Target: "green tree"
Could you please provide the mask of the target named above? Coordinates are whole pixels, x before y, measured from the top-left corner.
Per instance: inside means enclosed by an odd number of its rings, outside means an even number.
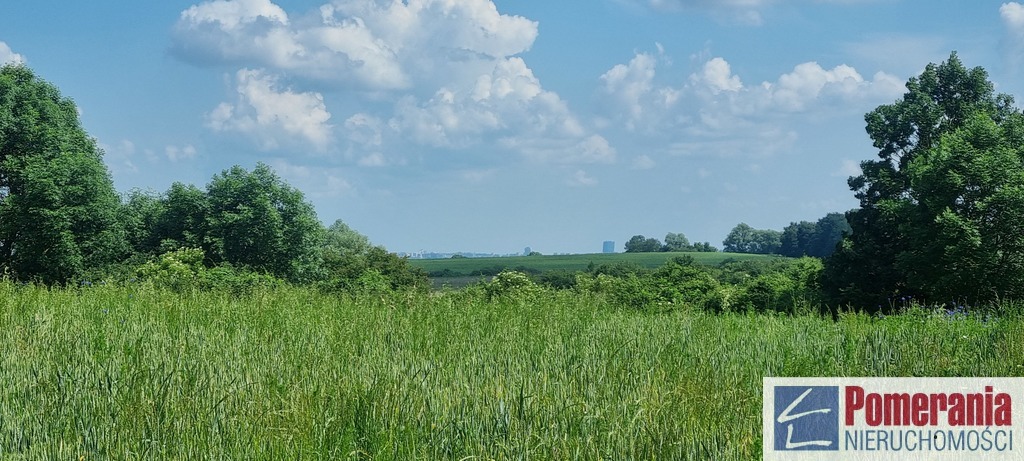
[[[207,193],[193,185],[186,185],[175,181],[163,196],[161,202],[161,214],[156,221],[153,231],[155,239],[158,245],[158,254],[183,248],[202,248],[206,254],[208,261],[213,250],[212,246],[214,242],[209,235],[209,229],[211,222],[211,207]]]
[[[317,259],[323,239],[323,227],[317,218],[312,205],[305,201],[303,194],[277,177],[267,165],[260,163],[250,173],[238,165],[215,176],[207,188],[208,213],[206,222],[208,227],[205,242],[213,254],[206,255],[215,263],[225,262],[259,272],[263,272],[294,282],[312,281],[319,277]]]
[[[45,283],[63,283],[83,276],[88,271],[101,271],[125,254],[124,233],[118,223],[119,200],[102,159],[102,152],[82,128],[74,103],[60,94],[56,87],[40,79],[29,68],[19,65],[7,65],[0,68],[0,267],[21,280],[38,280]]]
[[[802,221],[798,223],[792,223],[784,228],[782,232],[780,249],[779,253],[784,256],[793,257],[799,257],[809,255],[809,249],[817,234],[817,223],[806,221]]]
[[[664,242],[665,251],[675,252],[692,251],[692,248],[689,241],[683,233],[671,233],[671,232],[666,235]]]
[[[340,219],[339,219],[326,229],[324,244],[324,249],[333,252],[341,254],[361,254],[367,252],[372,246],[370,240],[364,235],[354,230]]]
[[[830,256],[835,252],[838,243],[847,235],[852,231],[844,213],[830,213],[817,221],[815,238],[810,243],[807,253],[808,256],[823,258]]]
[[[780,255],[792,257],[810,256],[821,258],[830,256],[835,250],[837,244],[850,231],[850,227],[842,213],[830,213],[816,222],[803,221],[796,223],[792,223],[783,230],[781,237]]]
[[[778,252],[781,245],[781,232],[772,230],[763,230],[755,229],[745,223],[740,223],[730,231],[727,237],[723,242],[725,252],[760,254],[773,254]]]
[[[627,241],[624,247],[626,253],[649,252],[659,252],[662,248],[662,243],[655,238],[647,238],[642,235],[635,235]]]
[[[1007,168],[1008,153],[1020,147],[1020,115],[1009,95],[997,95],[983,68],[966,69],[954,52],[945,63],[928,65],[920,76],[909,79],[905,95],[892,104],[880,106],[865,116],[868,133],[878,151],[878,159],[861,162],[862,174],[848,181],[861,206],[846,215],[852,230],[826,265],[823,284],[836,301],[865,307],[886,306],[886,298],[910,295],[944,299],[949,293],[938,285],[978,275],[967,267],[990,263],[971,251],[989,243],[994,254],[1009,255],[1005,263],[1011,264],[1017,249],[1005,239],[982,235],[1000,220],[991,210],[1000,209],[1011,216],[1016,211],[1012,174],[997,174],[992,168]],[[980,301],[1014,290],[993,280],[976,280],[974,284],[948,287]],[[978,214],[983,209],[990,211],[986,218]],[[1000,230],[1014,235],[1013,227]],[[937,164],[948,170],[936,170]]]

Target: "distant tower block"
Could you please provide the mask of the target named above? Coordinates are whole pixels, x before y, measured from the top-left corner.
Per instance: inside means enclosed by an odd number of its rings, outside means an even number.
[[[615,251],[615,245],[614,241],[606,241],[604,242],[603,243],[603,253],[614,253]]]

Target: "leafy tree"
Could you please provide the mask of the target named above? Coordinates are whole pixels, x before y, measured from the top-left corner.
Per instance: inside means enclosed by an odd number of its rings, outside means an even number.
[[[817,223],[806,221],[802,221],[798,223],[792,223],[783,229],[781,237],[780,254],[784,256],[797,257],[808,255],[808,250],[817,235]]]
[[[698,252],[716,252],[719,250],[710,244],[711,243],[706,241],[704,242],[697,242],[692,245],[691,251]]]
[[[1020,210],[1018,173],[1021,160],[1021,117],[1010,96],[996,94],[984,68],[965,68],[954,52],[945,63],[928,65],[920,76],[909,79],[905,95],[892,104],[880,106],[865,116],[868,133],[878,151],[878,159],[861,162],[862,174],[848,181],[861,206],[846,215],[852,230],[826,265],[823,284],[837,301],[866,307],[885,305],[887,297],[911,295],[945,300],[947,296],[969,297],[978,301],[1019,292],[1017,261],[1022,255],[1017,237],[1020,226],[1007,223]]]
[[[206,198],[208,209],[205,243],[212,253],[207,255],[216,263],[224,262],[276,276],[294,282],[312,281],[316,278],[318,249],[323,240],[323,229],[311,205],[305,201],[303,194],[277,177],[267,165],[260,163],[250,173],[238,165],[215,176],[207,188]]]
[[[133,189],[127,196],[121,207],[119,219],[124,230],[127,243],[134,255],[138,255],[144,258],[157,254],[160,245],[155,231],[158,222],[164,214],[164,203],[160,195]]]
[[[118,224],[119,201],[102,158],[102,152],[82,128],[74,103],[60,94],[56,87],[40,79],[28,68],[20,65],[8,65],[0,68],[0,269],[8,271],[16,278],[24,280],[34,279],[46,283],[63,283],[82,276],[88,271],[100,270],[122,257],[126,249],[123,232]]]
[[[760,254],[770,254],[777,253],[781,245],[781,233],[773,230],[762,230],[754,229],[745,223],[741,223],[732,229],[723,243],[725,252]]]
[[[207,193],[192,185],[175,182],[161,199],[161,215],[157,218],[153,234],[160,252],[172,251],[181,248],[201,248],[205,250],[208,264],[214,250],[213,245],[214,241],[210,239],[209,230],[212,219],[209,198]]]
[[[368,237],[354,230],[340,219],[339,219],[326,229],[324,244],[324,250],[335,252],[342,254],[361,254],[367,252],[372,246]]]
[[[817,221],[815,237],[810,242],[807,252],[808,256],[823,258],[830,256],[836,249],[837,245],[845,236],[851,232],[851,228],[844,213],[830,213]]]
[[[322,263],[327,277],[320,284],[321,288],[330,291],[358,291],[360,287],[359,281],[364,278],[367,273],[372,272],[379,275],[381,280],[386,281],[390,289],[398,290],[403,289],[425,289],[430,285],[427,275],[422,269],[411,266],[408,262],[408,258],[400,257],[379,246],[372,246],[360,253],[328,251],[324,251]]]
[[[642,235],[635,235],[625,243],[625,252],[629,253],[646,252],[659,252],[662,248],[662,243],[655,238],[646,238]]]
[[[692,249],[689,241],[683,233],[671,233],[671,232],[666,235],[664,242],[664,250],[667,251],[674,252],[691,251]]]
[[[840,213],[831,213],[815,222],[802,221],[798,223],[792,223],[783,230],[781,237],[781,245],[778,253],[784,256],[794,257],[809,256],[822,258],[830,255],[834,252],[836,245],[850,229],[844,215]]]

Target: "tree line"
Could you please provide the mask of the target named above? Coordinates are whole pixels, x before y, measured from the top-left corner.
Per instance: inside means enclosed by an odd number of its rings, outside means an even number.
[[[780,232],[772,229],[755,229],[745,223],[741,223],[734,227],[723,242],[723,251],[734,253],[761,254],[774,254],[790,257],[798,257],[809,256],[823,258],[830,256],[838,244],[851,229],[843,213],[830,213],[816,222],[804,221],[791,223]],[[664,244],[654,238],[647,238],[642,235],[634,235],[625,245],[625,252],[715,252],[719,250],[708,242],[690,243],[683,233],[667,233]]]
[[[175,182],[165,193],[131,192],[124,200],[116,193],[96,142],[82,129],[75,104],[22,64],[0,67],[0,269],[7,278],[51,284],[65,284],[112,276],[131,277],[146,274],[153,276],[196,277],[215,267],[238,276],[264,276],[288,282],[342,288],[361,282],[394,286],[426,286],[425,274],[409,266],[405,260],[378,247],[339,220],[329,227],[323,226],[301,192],[285,183],[267,165],[259,164],[250,171],[235,165],[212,178],[205,188]],[[145,265],[159,260],[162,254],[164,263]]]

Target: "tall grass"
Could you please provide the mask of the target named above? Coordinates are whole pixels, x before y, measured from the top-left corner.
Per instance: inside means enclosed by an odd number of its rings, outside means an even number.
[[[847,314],[837,322],[813,316],[712,315],[685,310],[656,314],[619,309],[598,296],[547,292],[531,298],[487,300],[470,292],[333,297],[302,289],[286,288],[237,298],[220,294],[178,294],[145,288],[48,289],[0,282],[0,459],[760,459],[762,376],[898,376],[1021,375],[1024,369],[1024,322],[1016,318],[988,319],[912,314],[881,319]]]

